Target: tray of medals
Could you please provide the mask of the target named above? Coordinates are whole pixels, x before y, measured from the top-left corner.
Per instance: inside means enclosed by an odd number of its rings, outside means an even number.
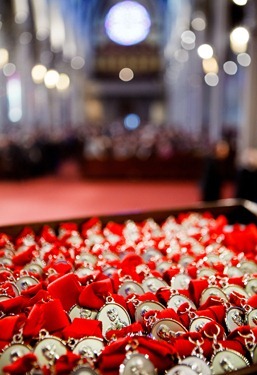
[[[160,211],[124,213],[115,215],[5,226],[0,227],[0,374],[31,375],[49,374],[136,375],[210,375],[227,374],[240,375],[257,374],[257,206],[249,201],[223,200],[214,205],[202,204],[194,206]]]

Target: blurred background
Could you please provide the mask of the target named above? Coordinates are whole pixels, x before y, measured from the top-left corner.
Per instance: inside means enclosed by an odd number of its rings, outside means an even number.
[[[220,199],[220,184],[228,180],[235,186],[234,195],[248,198],[249,188],[241,185],[248,179],[253,190],[250,200],[256,200],[257,186],[252,177],[257,165],[256,146],[257,50],[256,46],[257,0],[96,0],[0,0],[0,179],[22,181],[51,174],[62,174],[67,178],[72,175],[84,179],[130,179],[134,180],[157,179],[193,181],[199,187],[202,200]],[[216,192],[208,196],[209,184],[211,175],[217,183]]]

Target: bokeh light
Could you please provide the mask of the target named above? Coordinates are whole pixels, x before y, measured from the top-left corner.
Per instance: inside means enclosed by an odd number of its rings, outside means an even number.
[[[119,73],[119,78],[123,81],[127,82],[132,80],[134,77],[134,73],[132,69],[128,68],[123,68]]]

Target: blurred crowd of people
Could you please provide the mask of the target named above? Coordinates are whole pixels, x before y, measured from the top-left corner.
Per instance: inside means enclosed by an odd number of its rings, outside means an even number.
[[[174,155],[181,154],[203,154],[206,147],[206,142],[203,138],[199,139],[182,131],[178,131],[166,126],[157,126],[148,123],[140,125],[138,128],[131,130],[125,128],[122,121],[116,121],[107,125],[86,125],[73,129],[68,129],[46,132],[39,131],[27,134],[25,134],[21,131],[9,134],[2,134],[0,138],[0,178],[15,179],[21,179],[35,177],[56,172],[61,164],[68,159],[73,159],[76,163],[81,163],[93,160],[127,160],[132,159],[147,160],[151,158],[156,158],[160,160],[170,160]]]

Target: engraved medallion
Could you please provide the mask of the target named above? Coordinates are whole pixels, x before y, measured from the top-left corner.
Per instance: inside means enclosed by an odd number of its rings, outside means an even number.
[[[183,267],[185,267],[185,268],[189,266],[189,265],[193,263],[194,259],[194,257],[187,255],[185,255],[181,257],[178,263],[179,264]]]
[[[206,302],[208,298],[212,296],[219,297],[224,300],[227,301],[227,297],[225,293],[219,288],[215,286],[210,286],[206,288],[201,294],[200,300],[199,304],[202,305]]]
[[[143,320],[143,318],[146,312],[153,310],[161,311],[166,308],[160,303],[156,301],[143,301],[145,302],[141,302],[136,308],[135,313],[135,320],[138,322],[142,322]]]
[[[162,274],[167,270],[172,267],[172,263],[167,261],[163,261],[165,262],[161,262],[157,265],[156,270]]]
[[[7,266],[11,266],[9,267],[13,266],[13,264],[12,259],[6,256],[2,257],[1,256],[0,261],[1,265]]]
[[[245,289],[238,285],[228,284],[230,285],[228,285],[222,289],[224,293],[225,293],[227,297],[229,297],[231,293],[235,292],[241,295],[246,298],[248,298],[249,297]]]
[[[107,302],[100,310],[97,314],[96,318],[102,322],[102,333],[105,338],[106,333],[111,330],[118,330],[123,328],[126,327],[131,324],[131,320],[129,315],[127,311],[120,305],[116,303],[114,301],[112,302]]]
[[[98,375],[98,372],[97,372],[92,368],[88,365],[84,364],[86,365],[81,365],[75,368],[71,373],[71,375]]]
[[[196,307],[194,303],[187,297],[181,294],[175,294],[171,296],[167,304],[167,307],[170,308],[174,309],[177,313],[178,308],[184,303],[187,302],[195,311],[196,309]]]
[[[0,293],[8,295],[8,292],[11,296],[12,294],[9,289],[10,287],[15,297],[21,294],[18,288],[14,282],[10,282],[8,281],[4,283],[6,285],[0,284]]]
[[[71,323],[75,318],[92,319],[96,319],[97,313],[97,311],[85,308],[86,307],[82,307],[76,304],[72,306],[68,313],[71,320]]]
[[[94,361],[99,354],[100,354],[104,347],[104,345],[103,340],[97,337],[90,336],[77,341],[72,350],[75,354],[82,356],[84,358]]]
[[[149,359],[150,358],[146,355],[141,354],[137,352],[127,354],[126,358],[122,364],[120,365],[119,374],[120,375],[157,375],[157,372],[153,364]]]
[[[246,318],[247,323],[245,323],[251,327],[256,327],[257,325],[257,308],[251,310],[247,313]]]
[[[154,323],[153,327],[152,328],[151,333],[153,337],[154,338],[160,341],[169,341],[171,337],[175,338],[180,336],[185,333],[188,332],[186,328],[180,323],[175,320],[168,318],[164,318],[166,319],[161,319]]]
[[[43,269],[39,264],[35,263],[30,263],[25,265],[24,270],[25,270],[30,273],[32,273],[38,275],[42,275],[43,273]]]
[[[228,276],[230,278],[236,277],[240,277],[244,275],[243,271],[237,267],[233,266],[226,266],[224,270],[224,274]]]
[[[39,282],[35,277],[27,275],[23,275],[25,276],[21,276],[16,282],[16,285],[20,292],[29,288],[30,286],[38,284]]]
[[[239,353],[233,350],[228,349],[224,349],[224,350],[219,351],[215,354],[212,356],[211,360],[210,365],[213,375],[217,375],[229,373],[229,372],[238,370],[246,367],[250,365],[247,359]]]
[[[3,367],[4,367],[14,362],[19,358],[25,355],[26,354],[30,353],[32,349],[25,345],[21,343],[14,343],[4,349],[0,356],[0,371],[1,375],[3,373],[2,371]]]
[[[121,295],[124,297],[126,297],[130,295],[131,294],[143,295],[145,292],[142,286],[138,283],[132,280],[126,280],[128,281],[124,281],[120,286],[117,292],[117,294]]]
[[[37,356],[38,362],[40,366],[50,366],[54,364],[56,360],[60,358],[62,355],[66,354],[67,350],[64,342],[58,338],[53,336],[48,336],[47,334],[47,336],[38,342],[34,348],[34,354]]]
[[[203,278],[215,275],[216,273],[216,271],[215,270],[211,268],[204,267],[202,268],[198,271],[197,272],[197,277],[199,278]]]
[[[247,283],[245,287],[245,291],[247,292],[248,296],[252,296],[256,294],[257,294],[257,278],[252,278],[254,279],[250,279]]]
[[[94,273],[94,270],[92,268],[88,267],[80,267],[74,271],[74,274],[78,275],[77,276],[82,278],[86,276],[90,275]]]
[[[213,265],[217,263],[220,263],[220,259],[219,255],[215,254],[209,254],[206,256],[207,262],[211,265]]]
[[[154,277],[148,277],[142,281],[142,286],[145,292],[149,292],[156,293],[159,288],[163,287],[167,287],[168,285],[164,280]]]
[[[76,261],[82,262],[86,264],[88,264],[94,266],[97,262],[97,257],[92,254],[91,254],[87,252],[82,251],[79,255],[76,256]]]
[[[188,289],[188,285],[189,285],[191,279],[192,278],[187,275],[183,274],[178,274],[174,276],[171,281],[171,288],[176,290],[183,289]]]
[[[162,254],[160,251],[154,248],[149,248],[143,253],[142,257],[144,261],[145,262],[147,263],[153,259],[154,261],[158,261],[158,259],[161,259],[163,255]]]
[[[199,374],[187,365],[185,364],[180,364],[173,367],[165,373],[167,374],[165,375],[197,375]]]
[[[253,274],[257,273],[257,266],[255,262],[254,261],[246,260],[247,261],[242,261],[238,266],[243,273],[244,274]]]
[[[232,307],[227,310],[225,318],[225,321],[228,331],[231,332],[235,329],[239,327],[244,325],[245,323],[244,310],[238,307]]]
[[[183,364],[188,366],[198,375],[213,375],[209,366],[203,358],[196,356],[190,356],[181,360],[180,364]]]
[[[191,322],[190,323],[189,331],[192,332],[200,332],[201,330],[204,326],[206,324],[213,321],[213,319],[206,317],[202,317],[201,316],[193,318]]]

